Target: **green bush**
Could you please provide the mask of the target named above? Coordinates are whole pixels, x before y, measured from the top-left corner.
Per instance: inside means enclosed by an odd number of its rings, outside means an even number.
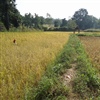
[[[0,30],[1,32],[6,31],[6,29],[3,23],[1,21],[0,24]]]
[[[27,99],[30,100],[61,100],[57,98],[60,97],[58,98],[63,97],[68,95],[68,93],[69,89],[64,86],[61,82],[59,82],[57,78],[52,78],[45,76],[41,79],[41,80],[37,88],[36,88],[31,91],[32,93],[31,95],[30,92]],[[66,99],[61,99],[64,100]],[[32,92],[33,91],[35,92]]]
[[[87,29],[85,30],[83,31],[85,32],[100,32],[100,29]]]
[[[100,33],[96,32],[83,32],[85,33],[77,34],[77,36],[91,36],[100,37]]]
[[[66,27],[52,27],[46,30],[47,31],[72,31],[74,30]]]

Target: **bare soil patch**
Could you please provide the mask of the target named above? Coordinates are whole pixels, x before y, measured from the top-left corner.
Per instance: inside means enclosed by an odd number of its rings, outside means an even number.
[[[74,94],[73,87],[73,82],[76,76],[76,68],[75,70],[76,64],[71,64],[72,67],[71,68],[66,70],[65,72],[61,77],[62,80],[64,85],[70,89],[69,92],[69,96],[68,94],[67,100],[78,100],[78,96],[75,92]]]

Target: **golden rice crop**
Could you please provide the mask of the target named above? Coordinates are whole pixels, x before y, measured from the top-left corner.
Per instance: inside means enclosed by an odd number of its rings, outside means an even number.
[[[93,62],[94,66],[98,68],[99,71],[100,69],[100,37],[93,37],[89,36],[91,37],[87,36],[83,37],[84,36],[80,37],[81,40],[84,45],[85,48],[92,62]]]
[[[26,97],[28,90],[33,84],[37,84],[38,81],[41,77],[45,70],[47,65],[53,60],[54,60],[58,52],[62,49],[64,44],[67,42],[69,35],[68,33],[56,32],[30,32],[32,33],[27,32],[23,32],[15,33],[8,32],[6,33],[0,33],[0,58],[0,96],[1,100],[24,100]],[[13,40],[16,39],[16,44],[13,43]]]

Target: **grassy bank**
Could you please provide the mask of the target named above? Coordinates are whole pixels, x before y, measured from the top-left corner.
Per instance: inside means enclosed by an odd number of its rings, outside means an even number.
[[[100,32],[83,32],[79,34],[76,35],[81,36],[89,36],[96,37],[100,37]]]
[[[92,63],[97,69],[97,71],[98,69],[100,74],[100,37],[98,36],[94,36],[96,35],[92,36],[79,36],[80,39],[83,44],[85,49],[86,49],[87,55],[88,53],[90,60],[91,58]]]
[[[81,43],[77,36],[73,35],[71,35],[67,44],[68,45],[65,45],[62,51],[57,57],[55,61],[51,64],[48,67],[45,74],[40,81],[37,87],[36,88],[34,87],[30,89],[27,93],[26,100],[65,100],[69,97],[70,93],[70,87],[64,85],[63,82],[60,77],[61,76],[65,73],[66,69],[70,69],[72,66],[73,68],[72,64],[75,64],[76,76],[74,80],[72,85],[74,94],[77,94],[77,99],[80,100],[88,99],[89,100],[94,100],[94,98],[98,100],[99,99],[100,99],[99,93],[100,95],[100,80],[98,72],[92,65],[90,60],[89,60],[88,56],[85,51],[84,48]]]
[[[77,62],[77,67],[76,67],[78,74],[77,72],[77,76],[75,80],[73,85],[74,89],[74,91],[78,93],[79,94],[79,98],[84,100],[88,99],[86,100],[95,100],[93,99],[98,100],[100,99],[100,94],[99,96],[100,92],[100,79],[99,75],[100,76],[98,71],[93,65],[93,63],[89,57],[84,49],[83,44],[80,44],[80,47],[76,49],[78,53]]]

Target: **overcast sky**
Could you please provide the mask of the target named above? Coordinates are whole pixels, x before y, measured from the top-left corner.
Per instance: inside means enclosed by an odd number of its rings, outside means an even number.
[[[33,16],[35,12],[37,14],[40,16],[46,17],[47,12],[48,13],[52,16],[50,17],[56,18],[60,18],[60,19],[64,18],[68,19],[73,16],[74,13],[81,8],[83,8],[87,9],[87,10],[90,16],[91,15],[92,15],[98,18],[100,18],[100,0],[16,0],[16,2],[17,6],[16,6],[19,11],[20,11],[21,15],[25,15],[23,14],[28,13],[30,12]]]

